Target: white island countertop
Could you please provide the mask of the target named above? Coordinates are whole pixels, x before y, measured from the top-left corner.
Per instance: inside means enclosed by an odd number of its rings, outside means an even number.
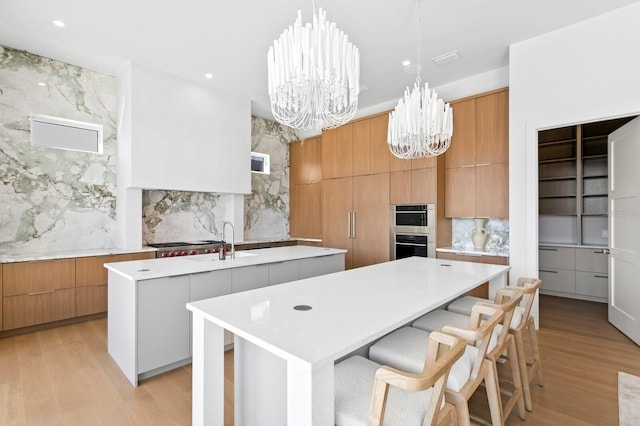
[[[284,261],[346,253],[346,250],[339,249],[305,246],[286,246],[280,247],[241,251],[236,251],[236,258],[232,259],[228,252],[226,260],[218,261],[218,254],[208,254],[171,258],[161,258],[104,264],[106,268],[124,277],[135,281],[203,272],[248,266],[273,263]]]

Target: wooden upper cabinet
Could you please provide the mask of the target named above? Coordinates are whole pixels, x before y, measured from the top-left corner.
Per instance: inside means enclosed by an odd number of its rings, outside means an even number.
[[[322,182],[308,184],[295,184],[291,186],[291,190],[290,197],[291,201],[290,218],[290,234],[292,237],[322,239],[322,215],[321,217]]]
[[[353,123],[353,146],[352,154],[353,164],[353,176],[363,175],[371,174],[371,133],[370,120],[360,120]]]
[[[337,128],[323,131],[322,136],[322,178],[325,179],[353,176],[353,124],[349,123]]]
[[[404,204],[412,204],[412,171],[408,170],[403,171],[398,171],[389,173],[389,201],[391,205]]]
[[[445,217],[476,217],[476,175],[475,171],[476,167],[460,167],[445,169]]]
[[[291,187],[295,184],[300,183],[301,177],[302,155],[302,141],[294,141],[289,144],[290,185]]]
[[[508,162],[508,89],[485,96],[476,99],[476,164],[487,164]]]
[[[75,259],[60,259],[58,260],[9,263],[4,265],[3,270],[3,297],[37,293],[60,289],[75,288]]]
[[[445,168],[452,168],[472,165],[476,165],[476,98],[452,104],[453,114],[453,134],[451,144],[445,154]]]
[[[475,217],[498,218],[508,218],[508,181],[509,177],[508,168],[508,163],[498,163],[475,167],[476,191],[476,210]]]
[[[322,179],[321,136],[300,141],[290,142],[290,185],[299,184],[319,183]]]
[[[388,125],[388,114],[382,114],[369,119],[371,132],[370,146],[371,158],[371,163],[370,172],[373,174],[389,172],[390,151],[389,150],[387,141]]]
[[[430,203],[436,203],[436,168],[424,168],[426,169],[411,170],[411,203],[415,204]]]
[[[1,263],[0,266],[0,330],[3,330],[3,303],[3,294],[2,275],[2,269],[3,267]]]
[[[411,162],[411,168],[415,170],[416,169],[432,168],[436,167],[436,163],[437,157],[426,157],[424,158],[416,159],[412,159]]]

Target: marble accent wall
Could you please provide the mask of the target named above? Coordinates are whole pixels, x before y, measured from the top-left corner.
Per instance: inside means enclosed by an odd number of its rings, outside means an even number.
[[[486,222],[484,226],[487,232],[487,236],[485,246],[485,251],[493,253],[509,254],[509,224],[508,220],[502,219],[495,219],[489,218]],[[472,234],[475,227],[475,219],[471,218],[454,218],[452,222],[452,248],[457,250],[474,251],[474,244],[472,240]]]
[[[114,247],[116,231],[115,211],[116,111],[116,78],[22,51],[0,46],[0,253],[30,253],[35,252],[110,248]],[[30,113],[42,114],[104,125],[104,151],[102,155],[30,146]]]
[[[246,241],[266,239],[289,238],[289,142],[299,139],[294,130],[276,122],[252,116],[252,151],[270,155],[270,163],[271,173],[268,175],[252,173],[252,194],[245,197],[245,221],[244,236]]]
[[[289,156],[288,142],[298,139],[295,132],[275,122],[252,116],[252,151],[269,154],[271,165],[271,175],[252,174],[252,194],[245,196],[244,209],[244,241],[275,239],[284,239],[289,237]],[[223,218],[225,214],[225,197],[219,194],[174,191],[144,190],[143,195],[143,242],[147,243],[212,239],[221,239]]]

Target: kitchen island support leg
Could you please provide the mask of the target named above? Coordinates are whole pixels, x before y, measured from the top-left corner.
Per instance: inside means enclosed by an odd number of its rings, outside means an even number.
[[[198,426],[224,426],[224,329],[206,319],[201,313],[196,311],[193,315],[193,346],[192,369],[192,424]]]
[[[331,361],[322,366],[312,368],[310,364],[301,361],[289,360],[287,364],[287,417],[289,425],[334,425],[334,365]]]

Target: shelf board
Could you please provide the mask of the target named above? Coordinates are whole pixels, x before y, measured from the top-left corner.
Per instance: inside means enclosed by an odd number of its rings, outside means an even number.
[[[583,155],[583,160],[587,159],[598,159],[607,158],[608,156],[608,154],[599,154],[595,155]]]
[[[582,216],[597,217],[608,217],[608,215],[607,214],[599,213],[582,213]]]
[[[583,197],[608,197],[608,194],[606,193],[604,194],[583,194]]]
[[[548,199],[567,198],[575,198],[576,196],[576,194],[572,194],[574,195],[556,195],[544,196],[540,195],[539,198],[540,199]]]
[[[575,143],[576,141],[576,139],[574,137],[573,139],[569,139],[554,141],[545,142],[541,142],[538,144],[540,148],[541,147],[550,146],[564,144],[571,143]]]
[[[545,160],[541,160],[537,163],[542,164],[546,164],[563,162],[567,162],[572,161],[572,162],[576,160],[576,157],[563,157],[565,158],[551,159]]]
[[[608,178],[608,174],[599,174],[597,175],[583,175],[583,179],[594,179],[598,178],[600,179],[604,178]]]
[[[575,213],[539,213],[539,216],[553,216],[574,217],[578,215]]]
[[[605,143],[607,141],[608,135],[608,134],[606,135],[601,135],[587,136],[583,136],[582,139],[583,141],[587,140],[588,141],[599,139],[604,139]]]
[[[576,179],[576,178],[575,174],[574,176],[570,176],[550,177],[546,177],[540,178],[537,180],[542,181],[550,181],[565,180],[569,180]]]

